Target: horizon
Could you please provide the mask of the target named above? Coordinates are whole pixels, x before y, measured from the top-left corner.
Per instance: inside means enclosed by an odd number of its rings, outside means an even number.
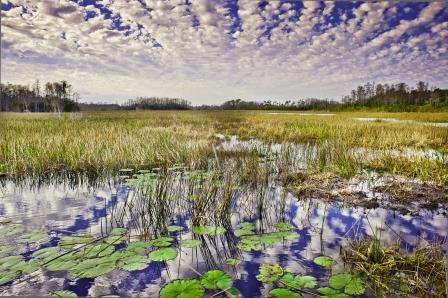
[[[417,81],[424,81],[443,89],[448,88],[448,4],[443,2],[338,2],[258,1],[185,1],[157,2],[137,1],[127,7],[124,1],[62,1],[58,4],[48,1],[26,4],[21,1],[1,1],[2,22],[1,73],[2,83],[31,84],[38,78],[41,82],[67,80],[81,96],[80,102],[122,104],[134,97],[174,97],[188,99],[194,105],[218,105],[227,100],[234,99],[261,101],[270,99],[284,101],[305,98],[325,98],[338,101],[359,84],[367,82],[390,83],[404,82],[413,87]]]

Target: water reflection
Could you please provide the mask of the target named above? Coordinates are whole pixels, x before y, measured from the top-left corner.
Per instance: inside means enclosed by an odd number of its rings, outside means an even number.
[[[403,215],[384,209],[347,208],[337,203],[329,203],[316,199],[299,200],[279,186],[270,184],[262,188],[240,187],[233,195],[229,211],[231,215],[230,220],[233,230],[242,220],[255,223],[259,232],[273,232],[273,224],[280,221],[290,222],[299,236],[294,240],[274,245],[264,246],[262,251],[242,252],[236,248],[237,239],[230,231],[221,236],[202,236],[203,244],[193,249],[181,247],[179,257],[165,263],[152,262],[143,270],[128,272],[117,269],[110,273],[94,279],[72,279],[64,272],[52,272],[42,269],[25,281],[20,280],[0,287],[0,295],[44,295],[52,291],[64,289],[73,291],[80,296],[97,296],[109,294],[128,296],[156,296],[162,285],[175,278],[198,278],[197,272],[202,273],[212,268],[220,268],[230,273],[235,279],[234,284],[245,297],[267,296],[269,289],[256,280],[260,263],[278,263],[292,272],[312,275],[323,281],[327,272],[312,262],[314,257],[321,254],[329,255],[337,259],[345,237],[379,234],[385,243],[393,243],[400,239],[410,248],[423,241],[442,241],[447,238],[448,218],[442,215],[423,211],[417,216]],[[57,239],[64,235],[76,233],[89,233],[100,235],[110,230],[113,215],[134,191],[127,185],[110,183],[93,189],[83,185],[73,188],[58,184],[32,189],[17,188],[10,182],[1,189],[0,218],[8,218],[17,223],[22,223],[27,231],[43,227],[52,232],[50,239]],[[194,236],[187,230],[192,224],[192,218],[185,203],[172,217],[172,222],[186,229],[178,239],[190,239]],[[224,260],[230,257],[240,258],[243,262],[235,268],[224,264]],[[334,270],[341,270],[343,265],[340,261]]]

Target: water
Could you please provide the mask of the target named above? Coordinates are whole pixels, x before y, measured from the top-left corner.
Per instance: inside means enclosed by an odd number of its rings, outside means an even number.
[[[263,247],[262,251],[243,252],[236,247],[237,238],[228,233],[224,236],[203,236],[204,244],[195,249],[181,248],[177,258],[166,263],[150,262],[145,269],[131,272],[118,269],[100,277],[71,279],[66,272],[53,272],[41,269],[32,274],[32,278],[25,276],[0,287],[0,295],[44,295],[52,291],[69,290],[81,296],[99,296],[109,294],[125,296],[157,296],[161,287],[171,280],[179,278],[197,278],[197,272],[203,273],[212,268],[220,268],[228,272],[234,279],[234,286],[238,288],[244,297],[258,297],[267,296],[270,288],[255,279],[261,263],[277,263],[297,274],[301,273],[315,276],[320,284],[325,284],[329,272],[312,262],[313,258],[322,254],[330,256],[339,261],[333,272],[344,270],[339,258],[340,247],[345,243],[345,237],[355,237],[379,232],[384,243],[395,243],[399,238],[411,249],[420,242],[446,239],[448,231],[448,219],[443,215],[422,210],[418,215],[403,215],[382,208],[370,209],[355,207],[345,207],[337,203],[328,203],[318,199],[299,199],[271,181],[262,188],[240,187],[233,193],[229,209],[231,229],[235,230],[238,223],[247,221],[255,223],[259,231],[270,232],[276,222],[285,221],[293,224],[293,229],[299,236],[294,240]],[[125,200],[135,193],[132,187],[121,183],[109,183],[94,188],[83,185],[71,188],[59,183],[31,189],[9,183],[0,190],[0,219],[9,219],[13,222],[23,224],[27,232],[41,227],[48,231],[48,239],[24,248],[21,252],[25,256],[42,246],[56,245],[58,239],[65,235],[88,233],[97,236],[109,232],[114,212],[123,207]],[[172,222],[183,227],[182,239],[191,238],[191,210],[183,202],[173,210]],[[224,264],[224,260],[232,256],[244,261],[235,268]],[[10,237],[2,237],[1,243],[15,241]],[[186,187],[181,184],[173,184],[173,188]],[[217,292],[208,291],[206,295],[211,296]],[[184,196],[181,190],[178,196]],[[128,225],[133,221],[127,220]],[[362,191],[369,192],[368,188]]]

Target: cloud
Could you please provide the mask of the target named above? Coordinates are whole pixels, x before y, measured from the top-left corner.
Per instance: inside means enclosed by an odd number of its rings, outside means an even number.
[[[85,6],[82,1],[41,1],[16,0],[2,3],[2,38],[1,69],[2,81],[29,83],[38,78],[42,81],[68,79],[87,101],[121,101],[138,95],[177,96],[187,98],[196,103],[217,103],[235,97],[251,99],[297,99],[309,96],[338,98],[359,83],[372,80],[393,82],[404,81],[412,85],[420,79],[447,88],[448,66],[447,51],[448,5],[442,2],[422,3],[369,2],[363,3],[296,1],[214,0],[181,1],[101,0]]]

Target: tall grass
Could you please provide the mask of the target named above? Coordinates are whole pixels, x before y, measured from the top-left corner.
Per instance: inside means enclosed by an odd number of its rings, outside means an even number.
[[[24,114],[6,113],[0,114],[0,172],[18,176],[49,176],[59,173],[92,173],[99,175],[114,173],[120,168],[129,167],[136,168],[167,167],[180,162],[191,168],[206,168],[211,159],[235,158],[239,159],[252,158],[253,153],[242,151],[231,156],[227,153],[220,152],[216,155],[212,145],[216,142],[213,137],[215,133],[235,134],[243,138],[256,138],[269,142],[280,142],[303,143],[308,147],[306,156],[298,156],[298,151],[286,150],[273,158],[278,160],[280,168],[286,171],[294,170],[287,163],[300,160],[314,171],[332,172],[345,177],[353,175],[366,168],[430,180],[435,180],[439,183],[447,183],[446,162],[424,159],[397,159],[380,155],[375,162],[352,154],[352,148],[368,148],[384,150],[407,147],[416,148],[433,148],[440,151],[448,152],[448,129],[411,123],[365,122],[357,121],[352,117],[391,117],[404,119],[448,121],[448,113],[430,113],[423,116],[417,113],[339,113],[333,116],[305,116],[290,114],[270,114],[264,111],[185,111],[181,112],[163,111],[147,111],[143,112],[103,112],[74,114],[62,114],[61,118],[50,114]],[[243,176],[254,177],[251,172],[259,170],[250,165]]]

